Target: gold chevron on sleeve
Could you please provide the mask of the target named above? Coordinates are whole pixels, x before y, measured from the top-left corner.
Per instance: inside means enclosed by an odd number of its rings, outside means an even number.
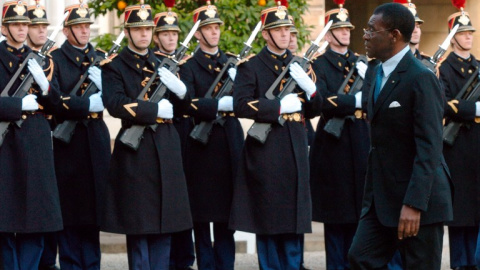
[[[337,99],[337,96],[333,96],[328,98],[327,99],[333,106],[338,107],[338,106],[339,105],[332,100]]]
[[[258,108],[253,104],[259,103],[259,100],[254,100],[256,101],[252,101],[247,103],[253,110],[258,111]]]
[[[191,106],[192,107],[196,110],[198,110],[198,108],[194,103],[194,102],[198,102],[200,100],[198,99],[192,99],[192,103],[190,104]]]
[[[136,112],[131,108],[138,107],[138,103],[131,103],[129,104],[125,104],[124,107],[127,111],[129,113],[134,117],[136,117]]]
[[[457,104],[459,104],[459,101],[457,100],[452,100],[448,102],[448,104],[452,109],[455,113],[458,113],[458,109],[456,105]]]

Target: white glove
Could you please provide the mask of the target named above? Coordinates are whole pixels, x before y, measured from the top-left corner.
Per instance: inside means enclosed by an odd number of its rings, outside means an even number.
[[[174,93],[181,99],[183,99],[186,93],[186,87],[182,81],[175,75],[170,72],[169,70],[164,67],[158,68],[158,72],[160,76],[160,80],[165,84],[170,91]]]
[[[48,92],[49,88],[49,83],[46,77],[42,67],[40,67],[40,66],[36,60],[32,59],[31,58],[28,62],[28,68],[34,79],[37,84],[44,93]]]
[[[360,61],[359,61],[356,66],[358,75],[363,79],[365,79],[365,74],[368,67],[366,64]]]
[[[95,66],[91,66],[88,70],[89,76],[88,78],[93,82],[100,91],[102,91],[102,72],[99,68]]]
[[[302,68],[301,68],[299,64],[295,62],[290,67],[290,74],[292,78],[296,81],[300,88],[306,91],[308,98],[310,98],[316,91],[316,86],[315,84]]]
[[[101,112],[105,109],[104,108],[103,102],[101,96],[101,91],[90,96],[89,99],[90,103],[89,108],[89,112]]]
[[[27,94],[22,100],[22,111],[34,111],[39,109],[39,105],[36,100],[37,98],[37,96],[32,94]]]
[[[218,102],[218,111],[233,111],[233,97],[231,96],[225,96],[221,98],[220,99]]]
[[[173,117],[173,105],[166,99],[161,99],[158,104],[158,109],[157,116],[164,119],[172,119]]]
[[[280,100],[281,108],[280,107],[280,112],[281,114],[286,113],[291,113],[301,111],[302,107],[301,101],[299,99],[297,94],[291,93],[286,96]]]
[[[362,108],[362,92],[359,92],[355,94],[355,108],[360,109]]]
[[[230,68],[229,70],[228,68],[228,73],[232,81],[234,81],[237,73],[237,70],[234,68]]]
[[[480,101],[476,101],[478,102],[475,102],[476,110],[475,116],[478,117],[480,117]]]

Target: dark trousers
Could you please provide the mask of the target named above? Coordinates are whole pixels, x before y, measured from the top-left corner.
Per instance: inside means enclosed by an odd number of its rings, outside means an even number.
[[[298,270],[301,266],[301,252],[302,254],[301,239],[304,234],[290,234],[268,235],[258,235],[257,233],[256,238],[258,261],[261,270]]]
[[[44,239],[43,234],[36,233],[32,234],[28,234],[0,233],[1,264],[0,269],[11,270],[34,270],[38,269],[40,260],[44,246]]]
[[[100,270],[100,265],[101,255],[99,239],[99,231],[97,227],[93,226],[81,226],[75,227],[71,226],[67,226],[61,231],[57,235],[59,250],[59,256],[60,266],[62,270]]]
[[[472,266],[476,265],[475,260],[475,252],[477,244],[476,238],[478,235],[478,226],[464,227],[454,227],[448,226],[449,237],[450,257],[450,265],[452,269],[457,267],[468,266]]]
[[[234,269],[235,253],[234,231],[229,229],[227,223],[213,223],[213,234],[214,242],[212,246],[210,230],[210,224],[207,222],[195,222],[194,225],[195,247],[197,258],[197,265],[199,270],[227,270]]]
[[[126,235],[127,245],[127,250],[129,269],[132,270],[169,270],[169,263],[171,240],[171,234],[150,234],[148,235]]]
[[[171,234],[171,240],[170,263],[170,269],[183,269],[189,267],[193,265],[195,260],[195,256],[193,240],[192,235],[192,229],[187,230]]]
[[[58,250],[57,237],[56,232],[51,232],[53,233],[45,233],[44,236],[44,248],[40,261],[39,269],[49,269],[56,265],[56,259]]]
[[[326,253],[326,260],[327,270],[340,270],[349,269],[348,256],[348,251],[350,248],[357,226],[357,224],[324,224],[325,249]]]
[[[394,255],[390,262],[388,264],[388,270],[403,270],[402,260],[400,252],[397,250]]]
[[[477,267],[480,269],[480,227],[479,229],[477,241],[477,245],[476,247],[475,258]]]
[[[351,269],[355,270],[388,269],[387,265],[394,255],[397,249],[400,251],[404,268],[408,270],[418,269],[419,270],[440,270],[443,240],[443,224],[439,223],[428,225],[422,225],[416,237],[410,237],[400,241],[398,237],[397,227],[386,227],[381,224],[377,218],[375,209],[373,206],[368,213],[361,219],[351,247],[349,253],[349,258]]]

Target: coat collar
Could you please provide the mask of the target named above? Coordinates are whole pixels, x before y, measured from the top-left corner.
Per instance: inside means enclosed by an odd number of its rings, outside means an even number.
[[[146,68],[150,70],[155,69],[158,65],[157,63],[158,61],[154,53],[149,49],[146,57],[137,54],[133,52],[130,49],[126,48],[122,50],[122,51],[119,55],[123,62],[133,70],[138,73],[142,74],[144,69]],[[149,66],[147,68],[147,61]]]
[[[223,66],[226,63],[228,59],[224,52],[219,49],[216,55],[212,56],[200,50],[196,53],[195,53],[193,57],[201,67],[211,74],[214,74],[214,72],[219,72],[217,62]],[[215,59],[216,59],[217,63],[214,60]]]
[[[65,41],[61,47],[62,51],[65,55],[75,66],[80,67],[82,66],[85,61],[85,56],[89,57],[88,58],[89,63],[93,63],[94,62],[96,57],[96,53],[92,45],[89,43],[85,49],[81,50],[78,49],[74,47],[67,41]]]
[[[326,51],[324,55],[328,62],[339,71],[343,71],[344,69],[347,64],[350,68],[352,65],[356,60],[356,58],[353,52],[349,49],[346,54],[345,56],[344,56],[334,51],[330,49]]]
[[[473,55],[471,55],[469,59],[463,59],[453,52],[451,52],[447,58],[446,61],[447,62],[451,65],[455,73],[462,78],[469,78],[473,72],[474,69],[479,67],[479,64]]]
[[[287,64],[291,61],[292,57],[292,53],[288,50],[286,50],[286,53],[281,56],[278,56],[272,53],[268,50],[266,45],[258,55],[259,59],[271,70],[278,76],[283,71],[283,67],[287,66]]]
[[[32,52],[30,48],[28,46],[24,46],[19,50],[14,49],[7,45],[5,40],[0,45],[0,60],[1,62],[11,75],[12,74],[16,71],[18,67],[22,60],[16,55],[13,53],[17,53],[21,54],[24,59],[25,59],[30,52]]]
[[[375,87],[375,83],[372,83],[371,88],[369,92],[369,101],[368,105],[369,117],[371,121],[385,102],[401,80],[402,77],[414,60],[415,58],[411,51],[408,51],[392,72],[386,82],[379,95],[374,105],[373,102],[373,96]],[[378,68],[380,68],[380,64],[375,67],[374,75],[376,73]],[[373,112],[373,114],[370,113]]]

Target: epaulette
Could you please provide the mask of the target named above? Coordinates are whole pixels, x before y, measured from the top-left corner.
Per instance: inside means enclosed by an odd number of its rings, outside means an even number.
[[[168,58],[173,58],[173,57],[172,55],[168,55],[159,51],[155,51],[154,54],[160,56],[162,56]]]
[[[427,54],[423,53],[425,52],[420,52],[420,55],[425,58],[431,58],[431,56]]]
[[[111,55],[107,58],[101,61],[100,61],[99,65],[102,66],[107,64],[113,61],[114,58],[118,56],[118,54],[113,54]]]
[[[320,52],[317,51],[313,56],[311,60],[311,61],[315,61],[318,57],[322,56],[325,52],[326,51]]]
[[[255,54],[251,54],[247,56],[237,62],[236,65],[238,66],[248,61],[255,56]]]
[[[361,55],[356,52],[354,52],[354,54],[357,58],[358,57],[360,56]]]
[[[60,48],[57,46],[53,46],[49,51],[48,53],[50,53]]]
[[[189,60],[193,58],[193,55],[185,55],[181,61],[179,61],[179,65],[183,65],[184,64]]]
[[[100,48],[96,48],[95,50],[102,53],[106,54],[107,52],[104,50]]]
[[[437,77],[440,78],[440,68],[442,64],[446,59],[446,57],[444,57],[440,58],[437,62],[437,63],[435,67]]]
[[[226,52],[225,54],[230,57],[237,57],[237,55],[233,53],[229,52]]]

